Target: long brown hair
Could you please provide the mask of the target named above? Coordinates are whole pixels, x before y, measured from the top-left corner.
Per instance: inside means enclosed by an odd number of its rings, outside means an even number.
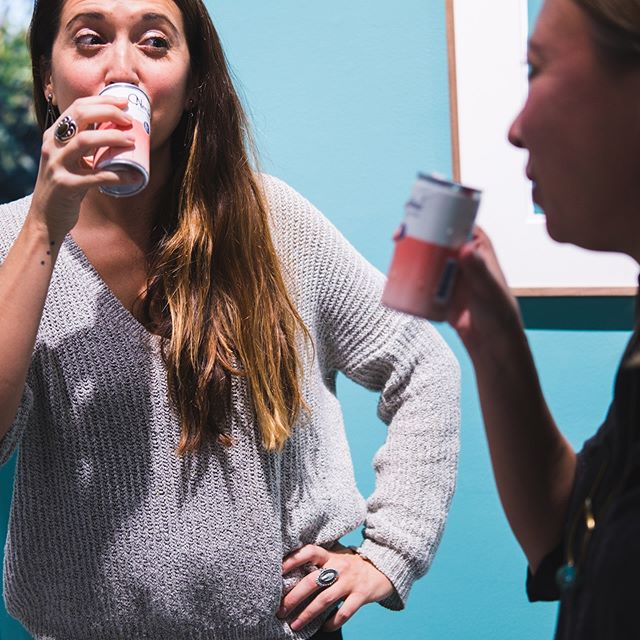
[[[210,440],[232,443],[225,427],[231,403],[232,376],[245,377],[265,448],[275,450],[285,443],[304,404],[301,392],[300,336],[309,336],[288,292],[271,236],[267,206],[249,158],[254,159],[247,120],[235,90],[218,36],[202,0],[173,0],[182,12],[190,54],[193,112],[184,114],[172,138],[174,177],[168,205],[154,231],[154,248],[149,258],[148,286],[142,304],[149,326],[163,337],[163,352],[171,398],[182,424],[178,453],[194,453]],[[35,109],[39,123],[44,130],[47,106],[42,87],[45,65],[50,64],[53,43],[57,33],[63,0],[37,0],[29,34],[33,69]]]

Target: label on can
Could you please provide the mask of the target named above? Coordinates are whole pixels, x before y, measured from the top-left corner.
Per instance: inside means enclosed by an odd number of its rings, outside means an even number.
[[[405,207],[405,217],[395,238],[396,246],[382,298],[383,305],[414,315],[434,320],[445,320],[446,308],[454,288],[458,259],[458,250],[470,237],[480,200],[480,192],[431,176],[420,176],[413,186],[410,198]]]
[[[405,204],[404,234],[431,243],[452,248],[459,248],[469,239],[479,204],[480,192],[432,177],[420,176],[413,186],[409,201]]]
[[[450,258],[446,260],[441,278],[435,293],[434,299],[437,303],[444,304],[448,303],[452,292],[458,265],[457,259]]]
[[[139,192],[147,186],[149,180],[150,156],[151,107],[149,98],[144,91],[135,85],[127,83],[115,83],[104,88],[99,94],[127,98],[128,104],[124,111],[130,115],[133,119],[131,130],[135,139],[134,147],[125,149],[111,148],[102,148],[97,151],[94,158],[94,168],[102,170],[108,170],[126,174],[126,182],[119,184],[100,187],[101,192],[117,197],[131,196]],[[98,129],[117,128],[113,123],[102,123]]]

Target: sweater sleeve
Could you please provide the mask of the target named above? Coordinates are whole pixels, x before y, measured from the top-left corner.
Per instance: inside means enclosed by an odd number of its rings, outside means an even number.
[[[9,430],[0,441],[0,466],[5,464],[12,455],[18,446],[28,422],[28,420],[33,404],[33,393],[28,383],[25,387],[19,407],[15,417]]]
[[[315,315],[318,356],[328,381],[339,371],[366,388],[380,392],[378,415],[388,426],[387,439],[375,456],[376,488],[368,500],[363,542],[358,551],[390,579],[397,592],[381,604],[393,609],[403,608],[412,583],[428,570],[440,540],[455,486],[459,445],[459,366],[446,344],[430,323],[384,308],[380,303],[384,279],[317,210],[304,200],[306,208],[299,232],[295,234],[296,247],[306,255],[304,271],[299,276],[305,287],[314,287],[316,304]]]

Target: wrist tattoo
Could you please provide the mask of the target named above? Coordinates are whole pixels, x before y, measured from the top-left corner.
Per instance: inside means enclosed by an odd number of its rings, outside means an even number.
[[[53,240],[49,242],[50,246],[50,247],[54,247],[56,243]],[[47,256],[51,256],[51,250],[47,250],[46,254]],[[41,260],[40,264],[43,266],[45,265],[45,260]]]

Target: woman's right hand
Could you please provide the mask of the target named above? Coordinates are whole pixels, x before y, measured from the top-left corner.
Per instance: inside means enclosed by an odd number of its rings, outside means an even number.
[[[51,127],[44,132],[39,171],[34,190],[31,207],[31,216],[46,226],[52,237],[63,237],[76,225],[82,201],[90,188],[120,183],[123,178],[113,171],[96,171],[87,160],[100,147],[133,147],[134,139],[131,129],[132,118],[124,112],[127,102],[126,98],[116,98],[109,96],[91,96],[77,99],[65,110]],[[69,116],[77,125],[77,133],[69,140],[63,143],[56,139],[54,134],[61,119]],[[122,128],[98,129],[99,124],[109,121]]]
[[[522,334],[523,329],[518,305],[508,286],[490,239],[482,229],[476,226],[471,240],[462,247],[460,255],[458,279],[448,314],[446,319],[457,332],[471,356],[491,344],[495,344],[496,340]]]

